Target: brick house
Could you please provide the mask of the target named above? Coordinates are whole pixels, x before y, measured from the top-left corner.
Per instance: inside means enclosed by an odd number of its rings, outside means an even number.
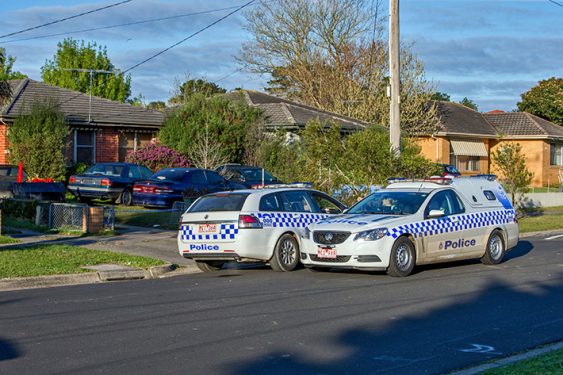
[[[18,115],[28,113],[31,105],[35,101],[58,104],[60,109],[65,116],[70,129],[66,147],[64,151],[68,164],[81,162],[91,164],[98,162],[109,162],[124,161],[127,154],[148,143],[156,136],[163,123],[165,115],[160,112],[88,95],[83,93],[50,85],[29,79],[7,81],[11,90],[11,96],[5,103],[0,112],[0,163],[8,163],[9,146],[7,138],[9,127]]]
[[[563,128],[550,122],[525,112],[513,112],[493,111],[486,113],[480,113],[457,103],[447,102],[437,102],[438,109],[440,116],[440,129],[431,136],[420,136],[418,140],[422,150],[422,154],[429,159],[441,163],[455,165],[465,175],[472,175],[482,173],[495,173],[494,169],[491,165],[490,155],[502,144],[506,142],[516,142],[520,144],[525,155],[528,169],[534,173],[532,185],[536,187],[557,184],[559,172],[563,165],[562,155],[563,145]]]

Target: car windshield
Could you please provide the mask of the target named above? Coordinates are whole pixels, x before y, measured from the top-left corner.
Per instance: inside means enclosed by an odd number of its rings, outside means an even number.
[[[369,196],[352,207],[347,213],[352,214],[382,214],[405,215],[415,214],[418,210],[428,194],[420,192],[379,191]]]
[[[151,176],[152,181],[153,180],[166,181],[172,181],[181,182],[184,178],[187,172],[185,169],[166,169],[158,172]]]
[[[459,170],[454,166],[452,165],[446,165],[445,168],[445,172],[452,174],[460,174]]]
[[[246,181],[261,181],[262,179],[262,169],[260,168],[249,168],[247,169],[242,169],[240,170],[242,175]],[[276,180],[275,178],[266,171],[264,169],[264,180],[267,181],[272,181]]]
[[[188,212],[201,212],[224,211],[240,211],[249,194],[237,194],[229,193],[227,194],[216,194],[204,196],[200,198],[189,208]]]
[[[124,167],[121,165],[101,164],[97,164],[93,166],[86,170],[85,174],[91,174],[107,176],[121,176]]]

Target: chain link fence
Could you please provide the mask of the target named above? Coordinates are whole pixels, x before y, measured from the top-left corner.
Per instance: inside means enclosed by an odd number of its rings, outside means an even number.
[[[48,214],[48,225],[49,229],[58,230],[79,230],[83,232],[90,232],[94,233],[104,229],[114,230],[115,224],[115,210],[113,206],[94,207],[83,204],[52,203],[49,207]]]

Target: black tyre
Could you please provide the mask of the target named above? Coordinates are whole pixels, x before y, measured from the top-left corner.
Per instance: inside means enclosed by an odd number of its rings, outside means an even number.
[[[124,189],[121,194],[118,200],[120,203],[124,205],[129,206],[132,204],[132,193],[130,189]]]
[[[484,256],[480,259],[483,264],[492,265],[499,264],[502,260],[506,252],[506,248],[503,236],[501,230],[495,229],[490,235],[487,242]]]
[[[269,262],[272,269],[278,272],[286,272],[293,271],[298,266],[300,254],[299,251],[299,246],[298,242],[292,234],[284,234],[277,242],[273,255]]]
[[[405,277],[411,274],[416,262],[416,257],[414,245],[407,237],[399,237],[394,244],[391,251],[389,266],[387,270],[388,275],[395,277]]]
[[[196,261],[196,263],[199,269],[204,272],[214,272],[219,271],[223,267],[224,263],[223,261]]]

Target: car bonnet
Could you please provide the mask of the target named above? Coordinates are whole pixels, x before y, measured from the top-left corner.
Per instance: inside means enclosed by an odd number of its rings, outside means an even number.
[[[358,232],[364,230],[383,227],[395,224],[404,220],[406,216],[402,215],[374,214],[346,214],[344,215],[333,216],[319,221],[309,226],[309,230],[328,230],[343,231]]]

